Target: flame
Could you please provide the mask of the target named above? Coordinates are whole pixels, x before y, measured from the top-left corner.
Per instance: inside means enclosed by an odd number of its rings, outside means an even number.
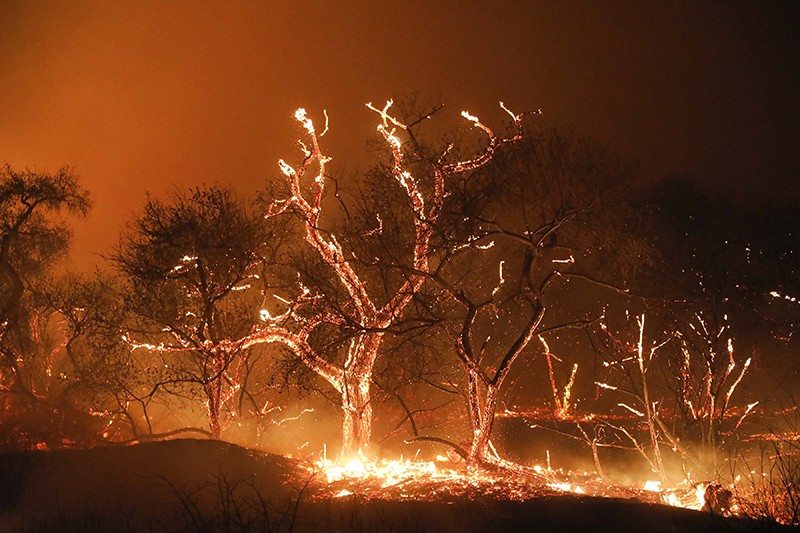
[[[563,492],[570,492],[578,494],[585,494],[584,489],[577,485],[573,485],[567,482],[556,482],[547,484],[549,487]]]
[[[325,459],[319,461],[315,464],[326,476],[328,484],[344,480],[361,480],[368,479],[381,480],[381,487],[388,487],[409,480],[425,476],[443,479],[451,478],[458,474],[451,470],[439,470],[434,462],[428,462],[404,460],[372,461],[359,457],[350,460],[342,466],[336,462]]]
[[[453,464],[446,456],[437,456],[435,462],[404,459],[372,461],[360,456],[346,461],[333,461],[323,458],[314,464],[317,471],[321,472],[330,488],[330,496],[337,498],[353,495],[370,498],[389,499],[399,498],[426,501],[438,498],[467,498],[481,494],[503,499],[523,501],[551,495],[553,491],[599,497],[641,497],[643,501],[658,502],[677,507],[699,510],[704,506],[705,485],[686,482],[666,488],[663,481],[647,480],[639,488],[614,485],[592,473],[565,471],[534,465],[529,469],[541,476],[538,480],[508,472],[494,472]]]
[[[675,485],[670,484],[665,480],[646,480],[635,486],[616,485],[592,472],[565,470],[537,465],[522,467],[535,474],[522,474],[515,470],[488,470],[468,466],[441,455],[430,461],[414,459],[370,460],[360,455],[348,460],[330,461],[324,449],[322,458],[312,465],[316,471],[323,474],[322,483],[327,482],[326,498],[342,498],[352,496],[360,499],[433,501],[450,502],[478,497],[512,501],[527,501],[560,493],[617,498],[637,498],[644,502],[663,504],[686,509],[701,510],[705,505],[707,483],[696,483],[686,480]],[[736,513],[737,509],[732,505],[731,511]]]
[[[705,498],[706,484],[699,483],[696,487],[695,493],[696,499],[696,505],[695,509],[702,509],[705,504]]]
[[[425,501],[467,499],[480,495],[505,500],[524,501],[552,494],[553,489],[543,482],[532,482],[531,477],[521,477],[509,472],[498,472],[468,467],[462,463],[453,464],[447,457],[439,456],[436,461],[394,460],[369,461],[362,457],[336,462],[323,459],[314,463],[315,470],[323,474],[322,482],[328,481],[329,496],[337,498],[356,494],[360,498],[395,499]],[[583,494],[583,487],[569,485],[569,492]]]
[[[296,110],[294,115],[295,119],[302,124],[309,134],[314,134],[315,131],[312,120],[307,117],[307,113],[304,108],[300,108]]]
[[[685,482],[665,488],[664,481],[647,479],[639,488],[614,485],[592,473],[565,471],[534,465],[529,469],[542,477],[539,481],[517,476],[510,472],[494,472],[452,464],[446,456],[437,456],[434,461],[426,461],[403,459],[373,461],[360,456],[344,461],[331,461],[324,457],[313,465],[330,487],[330,497],[339,498],[355,495],[361,497],[385,499],[411,499],[423,501],[445,498],[467,498],[480,494],[503,499],[523,501],[551,495],[553,491],[598,497],[638,497],[645,501],[700,511],[705,504],[706,484]]]
[[[673,487],[666,489],[662,487],[662,481],[649,480],[645,482],[643,489],[648,492],[659,493],[662,503],[672,506],[689,509],[698,510],[702,509],[705,504],[705,496],[706,484],[702,483],[692,484],[685,482]]]
[[[477,124],[479,121],[478,117],[475,116],[466,111],[461,111],[461,116],[470,121]]]
[[[644,487],[643,487],[645,491],[656,492],[661,492],[662,490],[660,481],[650,480],[648,480],[644,485]]]

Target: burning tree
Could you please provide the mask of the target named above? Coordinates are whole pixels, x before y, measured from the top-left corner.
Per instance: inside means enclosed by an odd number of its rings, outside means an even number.
[[[725,315],[721,318],[720,323],[713,322],[699,312],[694,312],[677,332],[677,345],[669,362],[669,376],[675,376],[674,386],[670,387],[675,397],[677,409],[684,424],[681,433],[689,442],[696,442],[712,450],[718,448],[721,439],[727,432],[739,428],[744,418],[758,405],[757,401],[750,404],[735,417],[736,422],[727,427],[725,423],[735,411],[732,398],[751,365],[752,357],[737,361],[734,351],[733,333]]]
[[[185,392],[186,387],[199,387],[204,397],[211,434],[218,439],[224,427],[224,405],[240,391],[248,354],[247,347],[232,342],[248,333],[254,325],[253,309],[260,294],[267,249],[277,246],[277,239],[269,231],[262,218],[249,210],[227,189],[213,187],[177,195],[170,204],[150,198],[141,216],[127,228],[111,258],[126,280],[125,303],[130,315],[122,338],[135,350],[146,350],[159,364],[161,370],[148,397],[160,389],[177,394]]]
[[[279,167],[288,181],[289,197],[275,201],[267,213],[268,218],[290,213],[299,219],[306,242],[329,270],[335,283],[344,291],[334,299],[324,297],[323,292],[302,286],[294,295],[273,295],[286,308],[281,314],[262,309],[263,324],[254,334],[240,340],[236,346],[245,347],[264,342],[281,342],[298,355],[306,365],[329,383],[340,397],[343,416],[342,431],[342,456],[368,452],[372,428],[372,385],[374,368],[384,339],[390,327],[398,323],[415,294],[422,288],[431,269],[432,256],[438,251],[431,249],[432,236],[444,204],[448,182],[455,176],[473,172],[489,163],[499,146],[521,138],[521,115],[515,115],[501,105],[514,121],[515,133],[507,139],[497,137],[494,132],[469,113],[461,115],[488,137],[488,143],[476,157],[450,161],[451,144],[436,160],[428,161],[422,157],[412,129],[393,115],[390,101],[381,109],[368,105],[381,118],[377,130],[391,152],[387,173],[402,192],[406,209],[410,210],[409,223],[414,227],[407,263],[396,268],[402,274],[387,281],[380,296],[368,289],[362,261],[344,246],[334,233],[327,229],[323,214],[329,157],[322,152],[320,140],[327,130],[318,133],[314,124],[302,108],[294,115],[305,131],[305,138],[301,144],[304,158],[297,168],[282,160]],[[349,341],[342,362],[323,354],[314,345],[314,334],[326,326],[333,326],[347,332]],[[381,215],[377,213],[374,232],[383,231]]]
[[[452,197],[447,221],[443,220],[446,256],[432,276],[440,290],[456,304],[447,318],[446,334],[454,341],[455,352],[466,376],[466,395],[470,425],[469,449],[437,438],[423,437],[418,439],[446,442],[472,464],[506,465],[490,443],[499,398],[517,360],[534,349],[530,342],[538,337],[543,341],[553,392],[554,414],[560,418],[569,412],[571,390],[578,367],[573,364],[563,387],[556,387],[550,351],[543,339],[567,328],[583,327],[591,321],[591,306],[576,310],[568,302],[572,288],[577,286],[586,294],[592,294],[592,286],[604,291],[625,292],[621,287],[600,280],[593,274],[620,275],[608,265],[623,263],[636,255],[643,259],[645,248],[619,230],[626,211],[623,195],[630,169],[606,150],[589,141],[578,141],[549,130],[499,153],[492,165],[481,172],[463,176]],[[612,252],[622,261],[607,261]]]
[[[621,394],[617,407],[621,408],[628,414],[634,416],[636,421],[646,428],[647,436],[645,440],[638,438],[622,424],[616,425],[603,421],[599,423],[612,431],[617,438],[622,434],[649,464],[652,470],[666,480],[667,476],[661,448],[664,432],[666,428],[659,414],[663,406],[660,398],[654,399],[654,390],[651,370],[654,365],[656,353],[671,340],[670,336],[663,340],[652,341],[645,337],[645,314],[637,318],[638,330],[638,340],[631,342],[621,341],[611,333],[605,321],[599,324],[598,330],[600,342],[595,345],[601,353],[605,350],[603,365],[607,372],[621,376],[616,384],[609,383],[610,380],[596,382],[599,391],[608,390]],[[608,445],[606,441],[599,445]],[[649,447],[645,444],[649,441]]]
[[[628,338],[624,333],[620,334],[603,322],[592,333],[596,350],[602,360],[603,374],[596,383],[598,390],[615,395],[617,409],[631,416],[635,422],[627,427],[622,422],[616,424],[597,416],[596,422],[605,428],[607,437],[613,435],[620,441],[627,441],[649,464],[652,470],[666,480],[669,476],[663,450],[677,451],[684,464],[696,474],[710,468],[709,474],[714,476],[718,449],[724,437],[736,431],[758,402],[752,403],[741,409],[734,409],[733,396],[749,369],[752,360],[736,361],[730,329],[724,325],[719,329],[709,330],[710,324],[697,313],[690,322],[651,341],[645,333],[645,314],[637,317],[637,338]],[[645,428],[647,437],[637,437],[635,427]]]
[[[492,448],[490,439],[495,417],[499,393],[515,361],[527,348],[544,316],[544,308],[530,293],[540,291],[543,287],[528,287],[514,298],[513,306],[519,311],[522,306],[529,306],[527,322],[514,333],[500,334],[501,342],[508,336],[511,345],[504,346],[491,338],[493,328],[478,325],[479,318],[490,322],[501,317],[511,323],[515,321],[504,312],[502,316],[497,309],[505,302],[496,296],[505,280],[502,260],[499,266],[499,283],[489,296],[477,301],[468,296],[464,289],[451,291],[451,295],[467,310],[460,328],[456,335],[455,352],[462,364],[467,377],[467,396],[472,439],[467,452],[454,444],[450,445],[472,465],[505,464]]]
[[[759,244],[774,237],[765,232],[762,237],[753,233],[751,220],[764,218],[749,207],[743,208],[724,198],[713,198],[682,178],[670,177],[644,195],[639,218],[648,226],[645,231],[662,256],[641,274],[640,285],[646,285],[649,296],[638,309],[627,308],[641,323],[646,309],[648,327],[643,355],[637,352],[644,325],[616,324],[620,313],[608,312],[602,328],[595,328],[592,337],[604,369],[598,381],[617,388],[616,393],[602,387],[597,393],[607,398],[616,398],[633,409],[622,408],[650,429],[648,452],[654,470],[664,473],[656,448],[658,442],[665,444],[664,449],[678,451],[685,466],[696,472],[707,467],[713,469],[724,440],[741,427],[745,417],[757,406],[757,402],[743,403],[747,382],[752,383],[752,356],[770,340],[777,316],[769,307],[769,281],[776,274],[760,270],[767,255]],[[637,361],[644,357],[644,372],[638,368]],[[649,388],[650,401],[645,403],[645,388]],[[767,358],[758,358],[762,368]],[[651,352],[650,344],[659,347]]]

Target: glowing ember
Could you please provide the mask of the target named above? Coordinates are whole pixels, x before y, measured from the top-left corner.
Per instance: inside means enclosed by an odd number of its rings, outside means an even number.
[[[676,487],[668,489],[663,489],[661,481],[653,480],[649,480],[645,482],[643,489],[645,491],[659,494],[661,502],[671,506],[699,510],[705,505],[705,493],[706,485],[701,483],[696,485],[691,485],[684,483]]]
[[[615,485],[591,472],[577,472],[546,468],[536,465],[529,468],[538,478],[507,471],[490,471],[453,464],[444,457],[437,457],[437,461],[390,460],[372,461],[360,457],[343,463],[323,459],[315,463],[315,469],[325,475],[323,481],[328,487],[327,496],[337,498],[356,495],[360,498],[388,500],[453,501],[464,498],[481,497],[521,501],[567,493],[597,497],[633,498],[652,503],[660,503],[683,508],[699,510],[705,503],[706,484],[683,483],[665,489],[663,481],[649,480],[638,488]]]
[[[504,472],[489,472],[479,469],[451,466],[444,462],[402,460],[372,461],[358,458],[344,463],[338,463],[323,459],[314,464],[315,468],[323,474],[330,496],[337,497],[356,495],[361,498],[394,499],[429,501],[453,501],[460,499],[483,496],[506,500],[525,500],[554,494],[544,483],[532,483],[531,479]]]
[[[682,503],[681,502],[674,493],[668,493],[664,495],[664,502],[668,504],[669,505],[676,507],[683,507]]]
[[[578,494],[585,494],[585,492],[580,486],[571,484],[566,482],[561,483],[550,483],[547,485],[551,488],[564,492],[572,492]]]
[[[417,479],[423,477],[445,479],[460,475],[452,470],[439,470],[434,462],[422,462],[406,460],[396,460],[376,462],[359,458],[351,460],[343,465],[327,460],[322,460],[316,463],[317,468],[325,472],[328,484],[344,480],[379,480],[381,487],[387,487],[401,483],[411,479]]]
[[[644,490],[651,490],[660,494],[662,503],[672,506],[695,510],[699,510],[703,508],[705,504],[705,493],[707,485],[703,483],[693,484],[686,482],[680,484],[672,488],[662,490],[660,482],[648,481]],[[648,487],[655,487],[654,483],[658,486],[657,490]]]
[[[654,492],[661,492],[662,490],[661,486],[661,482],[659,481],[648,480],[645,484],[644,486],[644,490]]]

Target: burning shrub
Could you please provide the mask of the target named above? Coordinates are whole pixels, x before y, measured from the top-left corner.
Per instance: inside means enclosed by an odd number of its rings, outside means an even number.
[[[792,410],[795,419],[790,422],[788,431],[773,431],[763,437],[768,442],[761,448],[757,466],[743,459],[734,467],[742,473],[737,475],[739,488],[736,493],[739,508],[742,513],[753,518],[773,520],[786,525],[800,526],[800,435],[798,421],[797,406]]]

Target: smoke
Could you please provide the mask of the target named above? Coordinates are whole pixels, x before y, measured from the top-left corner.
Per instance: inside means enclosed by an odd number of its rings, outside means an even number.
[[[362,103],[405,93],[433,94],[490,120],[498,97],[519,109],[544,109],[549,123],[578,124],[586,134],[612,140],[625,155],[638,155],[648,179],[684,169],[702,176],[722,176],[736,187],[785,187],[798,158],[789,140],[797,138],[797,106],[792,103],[798,74],[792,20],[781,5],[724,8],[696,6],[689,10],[654,4],[631,13],[620,6],[559,6],[535,3],[502,6],[487,18],[481,6],[450,2],[365,6],[312,2],[301,5],[198,5],[187,3],[73,3],[54,5],[25,2],[0,6],[0,145],[5,159],[16,167],[33,166],[51,170],[67,164],[75,167],[97,199],[94,215],[77,227],[73,258],[83,269],[97,262],[96,255],[114,242],[122,218],[144,198],[145,190],[159,195],[171,184],[183,187],[203,182],[229,182],[251,191],[275,174],[274,161],[294,152],[295,131],[289,114],[303,105],[313,114],[328,109],[332,130],[327,139],[338,165],[353,166],[373,128]],[[748,128],[728,127],[734,118]],[[412,27],[415,39],[405,37]]]

